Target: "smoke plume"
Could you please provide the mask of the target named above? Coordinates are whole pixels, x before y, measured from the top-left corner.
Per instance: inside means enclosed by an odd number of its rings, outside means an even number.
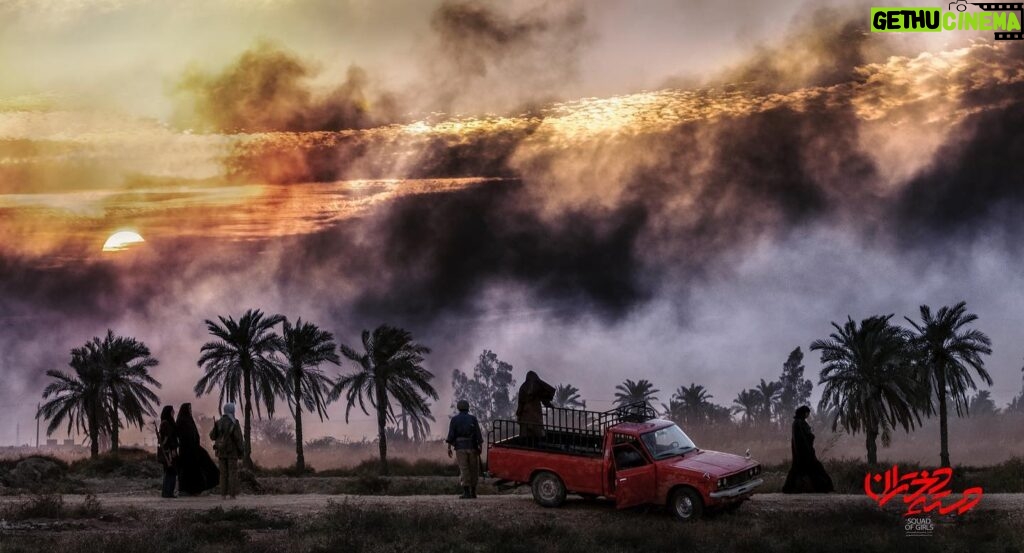
[[[918,303],[947,304],[966,298],[996,342],[993,375],[1013,384],[994,395],[1003,402],[1017,391],[1020,350],[1013,347],[1022,301],[1008,291],[1020,285],[1024,198],[1014,160],[1024,157],[1021,46],[983,42],[951,51],[879,58],[858,23],[830,18],[822,33],[797,33],[776,50],[764,50],[700,86],[553,103],[587,41],[584,12],[576,5],[506,12],[475,3],[445,2],[430,21],[437,58],[417,89],[429,105],[478,115],[406,114],[418,101],[376,89],[372,71],[353,67],[338,85],[321,85],[313,63],[277,46],[258,45],[218,72],[192,71],[181,81],[179,125],[207,133],[192,136],[166,129],[86,134],[73,141],[54,132],[0,143],[0,176],[17,176],[19,184],[0,187],[0,237],[0,367],[15,378],[5,400],[41,391],[44,370],[65,365],[68,350],[109,327],[147,342],[158,358],[167,402],[189,399],[205,319],[255,307],[318,323],[351,345],[361,329],[387,323],[408,328],[435,350],[430,359],[446,409],[451,369],[468,369],[481,348],[493,349],[520,369],[541,368],[550,381],[576,383],[596,408],[625,377],[651,378],[668,395],[678,384],[706,382],[720,404],[761,378],[773,378],[786,353],[829,332],[828,322],[880,312],[912,314]],[[148,239],[144,248],[115,257],[100,257],[95,243],[116,224],[135,226]],[[90,175],[74,210],[62,203],[63,175]],[[49,190],[55,197],[23,198],[24,190]],[[476,101],[497,113],[480,116]]]

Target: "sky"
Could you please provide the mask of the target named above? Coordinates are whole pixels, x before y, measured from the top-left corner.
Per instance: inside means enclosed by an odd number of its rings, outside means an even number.
[[[1024,266],[1021,248],[1024,195],[1021,179],[1024,60],[1020,43],[993,41],[990,32],[947,32],[925,35],[869,34],[867,4],[846,1],[729,3],[704,1],[478,2],[463,1],[189,0],[0,0],[0,377],[0,444],[27,441],[47,369],[66,369],[70,349],[109,329],[144,341],[161,363],[154,370],[165,403],[194,402],[196,412],[216,412],[215,399],[194,397],[199,347],[209,338],[202,320],[256,308],[314,322],[354,346],[361,330],[385,323],[405,328],[433,350],[425,364],[436,376],[439,421],[450,411],[452,370],[470,371],[484,348],[513,364],[518,382],[531,369],[553,383],[574,383],[593,407],[610,406],[614,386],[625,378],[653,380],[664,403],[678,386],[701,383],[725,406],[743,389],[777,376],[789,352],[799,345],[814,383],[821,365],[807,346],[832,332],[831,323],[881,314],[917,318],[919,305],[943,306],[963,300],[993,342],[991,395],[1001,406],[1021,391]],[[373,423],[359,412],[345,425],[342,407],[332,405],[330,421],[307,428],[307,436],[373,436]],[[101,245],[118,230],[135,230],[146,242],[119,252],[104,252]],[[355,371],[349,361],[328,374]]]

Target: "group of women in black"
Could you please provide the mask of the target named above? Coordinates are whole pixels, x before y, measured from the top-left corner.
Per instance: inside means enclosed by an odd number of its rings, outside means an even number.
[[[158,459],[164,467],[164,476],[162,490],[162,498],[175,498],[175,485],[181,495],[198,495],[217,486],[220,476],[218,467],[209,454],[201,445],[198,429],[193,418],[190,403],[183,403],[175,419],[173,406],[165,406],[162,411],[158,435]]]

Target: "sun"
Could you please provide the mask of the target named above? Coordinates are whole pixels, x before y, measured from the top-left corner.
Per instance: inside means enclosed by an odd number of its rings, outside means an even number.
[[[133,231],[124,230],[116,232],[107,239],[103,246],[103,252],[113,252],[122,251],[146,241],[139,234]]]

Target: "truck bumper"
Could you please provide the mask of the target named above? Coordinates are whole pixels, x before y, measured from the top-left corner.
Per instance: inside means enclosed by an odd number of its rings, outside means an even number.
[[[714,499],[727,499],[739,497],[750,493],[757,487],[763,484],[763,479],[760,478],[752,480],[733,488],[709,493],[709,496]]]

